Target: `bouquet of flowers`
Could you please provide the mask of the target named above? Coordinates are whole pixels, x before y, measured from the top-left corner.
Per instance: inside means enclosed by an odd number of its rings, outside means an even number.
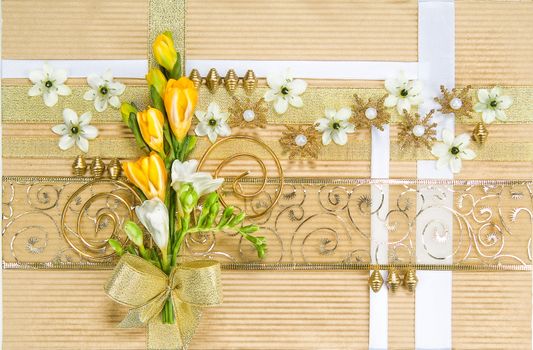
[[[231,206],[223,207],[219,200],[217,190],[223,182],[222,178],[214,179],[209,173],[197,171],[198,160],[186,160],[196,145],[196,137],[188,134],[198,97],[198,93],[192,81],[182,75],[180,55],[176,50],[170,33],[166,32],[157,37],[152,46],[154,56],[160,67],[151,69],[146,77],[149,87],[152,106],[140,112],[133,103],[123,103],[121,107],[122,118],[134,134],[137,145],[147,154],[136,161],[123,163],[124,174],[133,185],[143,201],[141,205],[135,208],[136,217],[150,235],[154,244],[145,244],[143,231],[135,221],[127,221],[123,227],[129,239],[124,245],[117,240],[109,240],[110,244],[119,256],[127,253],[138,256],[154,265],[168,276],[178,263],[178,255],[185,236],[192,233],[232,231],[241,235],[255,246],[259,257],[263,257],[266,251],[266,242],[264,238],[251,235],[259,229],[257,225],[244,225],[245,213]],[[163,324],[175,323],[174,309],[170,298],[166,302],[161,313]]]

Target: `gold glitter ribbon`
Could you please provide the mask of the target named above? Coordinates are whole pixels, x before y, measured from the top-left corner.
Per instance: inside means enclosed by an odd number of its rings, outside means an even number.
[[[220,263],[210,260],[203,260],[187,262],[174,267],[169,276],[147,261],[134,255],[126,254],[119,261],[105,287],[105,291],[108,296],[117,302],[132,308],[118,327],[127,328],[148,327],[148,349],[186,349],[190,342],[198,325],[203,307],[218,305],[222,302],[222,294],[220,278]],[[175,324],[163,324],[161,318],[161,312],[167,299],[171,299],[176,318]]]

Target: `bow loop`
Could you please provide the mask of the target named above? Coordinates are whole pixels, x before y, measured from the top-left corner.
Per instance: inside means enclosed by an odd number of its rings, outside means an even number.
[[[180,300],[185,303],[201,307],[222,304],[222,294],[220,276],[220,263],[210,260],[200,260],[187,262],[177,266],[172,272],[170,277],[173,294]]]

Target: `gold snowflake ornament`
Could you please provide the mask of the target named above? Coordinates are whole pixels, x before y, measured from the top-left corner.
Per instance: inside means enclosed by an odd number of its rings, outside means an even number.
[[[432,145],[436,140],[436,128],[437,124],[430,121],[435,111],[431,110],[423,119],[418,113],[414,113],[404,112],[403,119],[399,124],[398,141],[400,149],[406,149],[410,147],[414,149],[424,146],[428,149],[431,149]]]
[[[287,130],[282,132],[282,136],[279,141],[283,149],[283,151],[289,153],[289,159],[293,159],[297,157],[302,158],[317,158],[321,146],[318,135],[313,125],[303,125],[295,126],[285,125]]]
[[[459,91],[455,88],[450,91],[446,89],[444,85],[439,86],[443,95],[434,99],[441,107],[440,112],[443,114],[449,114],[454,113],[457,118],[463,116],[471,118],[472,117],[471,113],[473,112],[473,102],[471,97],[469,93],[471,89],[471,86],[467,86]]]
[[[354,115],[353,120],[356,128],[369,128],[373,126],[383,131],[383,125],[388,124],[390,120],[390,115],[387,111],[384,105],[384,102],[386,95],[376,101],[371,98],[366,101],[366,102],[356,94],[354,96],[355,102],[352,108]]]
[[[248,98],[240,98],[233,96],[234,103],[229,107],[230,117],[230,127],[245,127],[254,128],[256,127],[265,128],[267,123],[266,117],[268,110],[268,106],[263,98],[261,98],[255,102]]]

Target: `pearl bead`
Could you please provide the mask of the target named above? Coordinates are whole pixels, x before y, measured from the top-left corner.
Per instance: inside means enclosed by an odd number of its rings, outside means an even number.
[[[307,137],[305,135],[301,134],[300,134],[295,137],[295,144],[300,147],[302,147],[306,145],[307,143]]]
[[[462,107],[462,103],[461,99],[457,98],[453,98],[450,102],[450,106],[452,109],[457,110],[461,108]]]
[[[243,118],[246,122],[250,122],[254,120],[255,118],[255,114],[253,110],[248,109],[243,112]]]
[[[415,125],[412,130],[412,133],[417,137],[421,137],[425,132],[425,127],[421,125]]]
[[[375,108],[371,107],[369,108],[367,108],[365,112],[365,117],[370,120],[372,120],[376,118],[377,116],[377,110]]]

